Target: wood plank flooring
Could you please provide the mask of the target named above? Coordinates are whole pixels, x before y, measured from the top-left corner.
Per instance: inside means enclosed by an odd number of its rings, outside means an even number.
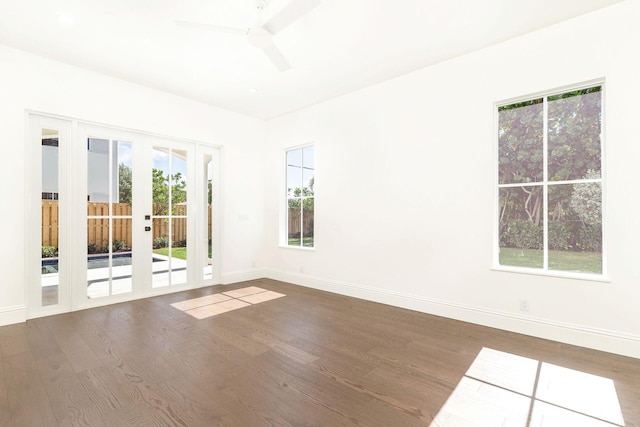
[[[265,279],[225,286],[211,287],[28,321],[24,324],[0,327],[0,426],[276,426],[409,426],[446,427],[494,425],[478,415],[489,410],[496,425],[502,425],[508,417],[501,420],[500,403],[485,396],[473,401],[485,389],[495,390],[495,397],[512,391],[464,376],[470,373],[491,371],[491,360],[507,361],[487,378],[509,371],[509,355],[524,356],[540,364],[572,369],[587,379],[599,377],[612,380],[624,424],[611,423],[602,417],[588,418],[592,426],[640,427],[640,360],[594,351],[323,292]],[[287,296],[199,320],[170,305],[174,303],[255,285]],[[528,408],[543,404],[574,417],[585,417],[581,409],[564,408],[553,402],[535,402],[524,394],[514,396]],[[529,415],[520,425],[527,427],[552,425],[547,417],[546,424]],[[483,347],[492,359],[470,370]],[[490,408],[475,408],[484,401]],[[462,391],[457,387],[461,384],[471,386]],[[456,408],[457,401],[468,403]]]

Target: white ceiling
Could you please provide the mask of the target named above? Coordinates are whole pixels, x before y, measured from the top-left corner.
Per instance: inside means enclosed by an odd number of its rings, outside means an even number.
[[[616,0],[322,0],[320,5],[275,36],[274,41],[294,68],[280,73],[262,52],[237,35],[204,31],[176,26],[174,20],[195,21],[230,27],[248,28],[256,18],[255,0],[0,0],[0,43],[92,70],[263,119],[267,119],[502,41],[620,1]],[[266,20],[287,4],[290,0],[272,0],[263,16]],[[63,24],[56,18],[61,14],[73,16],[74,24]]]

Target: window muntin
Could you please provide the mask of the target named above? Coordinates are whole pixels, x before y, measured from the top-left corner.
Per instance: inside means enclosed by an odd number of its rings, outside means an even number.
[[[286,226],[286,246],[314,248],[314,195],[315,173],[314,146],[307,146],[301,148],[293,149],[286,152],[287,217]]]
[[[602,85],[559,93],[498,107],[498,234],[499,248],[498,263],[503,266],[572,273],[603,274],[602,232]]]

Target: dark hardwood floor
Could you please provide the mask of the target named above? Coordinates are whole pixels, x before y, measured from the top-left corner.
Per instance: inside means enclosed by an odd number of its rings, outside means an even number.
[[[39,319],[0,328],[0,426],[40,426],[73,425],[110,426],[382,426],[386,427],[475,425],[489,427],[485,418],[474,418],[475,405],[460,407],[468,423],[445,417],[441,411],[448,400],[447,411],[456,411],[457,387],[483,348],[523,357],[613,381],[624,423],[603,423],[609,426],[640,427],[640,360],[618,356],[419,313],[264,279],[227,286],[211,287]],[[199,320],[169,304],[246,287],[255,285],[287,296]],[[521,426],[549,425],[525,421]],[[596,425],[607,421],[606,417],[595,418]],[[573,415],[582,416],[581,410],[569,409]],[[508,372],[509,357],[501,369]],[[490,403],[499,406],[494,397]]]

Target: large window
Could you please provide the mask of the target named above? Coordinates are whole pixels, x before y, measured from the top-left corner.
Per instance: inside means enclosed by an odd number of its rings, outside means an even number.
[[[315,180],[314,149],[312,145],[300,148],[288,150],[286,154],[287,213],[286,240],[288,246],[309,247],[314,247],[314,188]]]
[[[602,191],[602,86],[598,85],[540,97],[497,107],[498,121],[498,181],[499,203],[498,215],[499,265],[504,266],[575,273],[603,274]]]

